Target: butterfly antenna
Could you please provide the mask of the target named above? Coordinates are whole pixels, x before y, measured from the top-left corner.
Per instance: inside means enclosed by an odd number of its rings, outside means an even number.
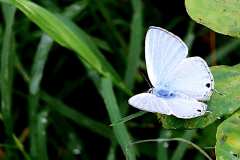
[[[147,78],[144,73],[141,72],[141,74],[151,89],[152,88],[153,88],[152,84],[150,82]]]
[[[222,95],[223,97],[224,94],[220,92],[216,89],[213,90],[220,95]]]

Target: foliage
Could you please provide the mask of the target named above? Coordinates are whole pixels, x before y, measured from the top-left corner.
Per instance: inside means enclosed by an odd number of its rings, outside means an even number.
[[[185,0],[186,8],[188,13],[195,21],[208,27],[212,29],[217,32],[228,35],[236,37],[240,37],[240,9],[239,11],[240,2],[236,0],[219,1],[217,0],[200,0],[196,1],[192,0]]]
[[[240,157],[240,138],[239,133],[240,131],[238,126],[240,118],[240,114],[239,111],[235,113],[230,117],[221,123],[218,127],[216,137],[217,140],[216,145],[216,153],[217,159],[221,160],[228,159],[239,159]]]
[[[239,118],[240,65],[237,65],[239,56],[236,52],[239,48],[240,40],[218,35],[204,27],[198,25],[187,17],[183,2],[167,2],[161,3],[139,0],[119,1],[99,0],[41,0],[37,1],[21,0],[0,0],[2,13],[0,25],[1,67],[0,71],[1,83],[1,112],[0,117],[2,124],[1,129],[5,133],[1,135],[0,154],[0,159],[32,159],[36,160],[51,159],[106,159],[110,160],[119,159],[158,159],[171,160],[192,158],[197,159],[212,158],[225,159],[239,159],[239,130],[237,126]],[[145,63],[142,57],[144,48],[144,35],[149,25],[155,25],[168,29],[181,36],[189,47],[191,56],[197,55],[203,57],[211,64],[218,64],[236,65],[232,67],[224,65],[211,67],[219,94],[215,92],[208,104],[209,113],[199,118],[188,120],[177,119],[171,116],[159,115],[160,124],[157,120],[156,115],[136,110],[128,106],[127,101],[132,92],[137,93],[147,90],[147,85],[140,73],[146,73]],[[218,32],[234,36],[239,36],[238,27],[238,16],[231,16],[237,12],[238,1],[231,0],[226,6],[225,2],[185,0],[187,11],[193,19]],[[220,11],[224,19],[219,20]],[[213,153],[215,144],[216,155],[207,153]],[[205,12],[204,7],[212,7]],[[209,33],[215,37],[209,39]],[[189,154],[195,149],[194,155]],[[147,140],[136,141],[143,138]],[[178,10],[180,5],[183,10]],[[213,137],[217,136],[217,142]],[[139,142],[148,142],[143,144]]]

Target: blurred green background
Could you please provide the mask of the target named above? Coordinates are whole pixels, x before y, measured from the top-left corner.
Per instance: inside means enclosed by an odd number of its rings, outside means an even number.
[[[144,38],[148,27],[152,25],[166,28],[183,39],[189,47],[189,56],[199,56],[205,59],[210,66],[217,65],[234,65],[238,63],[240,58],[239,49],[240,40],[226,36],[218,34],[195,22],[188,16],[183,1],[151,0],[40,0],[33,2],[59,17],[65,17],[65,19],[59,18],[69,28],[71,32],[63,25],[40,9],[23,0],[16,0],[16,5],[20,10],[16,9],[12,5],[1,3],[0,28],[1,63],[1,92],[0,159],[61,159],[78,160],[99,159],[118,160],[126,158],[148,160],[154,159],[163,160],[195,159],[197,160],[206,159],[202,153],[191,145],[177,141],[159,143],[153,142],[135,145],[129,145],[132,141],[148,139],[180,137],[193,142],[206,151],[211,158],[215,159],[214,147],[216,142],[215,138],[217,125],[222,121],[220,119],[204,129],[182,130],[168,130],[163,128],[156,115],[151,113],[145,114],[129,106],[126,102],[132,93],[138,93],[148,90],[149,87],[143,75],[147,76],[144,58]],[[91,57],[90,51],[83,47],[86,46],[98,55],[95,62]],[[117,123],[129,115],[137,117],[124,123]],[[103,64],[103,68],[97,67],[98,61]],[[79,28],[70,24],[69,20],[73,21]],[[50,35],[54,40],[41,30],[39,26]],[[106,60],[101,59],[103,54]],[[110,126],[113,122],[117,125]],[[113,78],[115,72],[117,76]],[[109,79],[113,79],[113,84]]]

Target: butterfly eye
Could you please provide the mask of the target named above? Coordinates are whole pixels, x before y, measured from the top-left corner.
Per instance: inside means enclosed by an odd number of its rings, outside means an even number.
[[[210,83],[207,83],[206,86],[208,89],[210,87]]]

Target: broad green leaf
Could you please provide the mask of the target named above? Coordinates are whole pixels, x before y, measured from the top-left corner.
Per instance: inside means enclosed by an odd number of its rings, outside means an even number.
[[[229,159],[234,160],[239,160],[240,158],[240,129],[239,125],[240,121],[240,111],[237,112],[229,118],[222,122],[218,127],[216,137],[217,141],[215,150],[216,152],[216,156],[217,160],[225,160]]]
[[[95,45],[94,41],[82,30],[68,19],[59,15],[56,15],[43,8],[32,2],[25,0],[12,0],[13,4],[19,9],[32,21],[48,34],[49,36],[62,45],[76,52],[78,56],[82,61],[87,63],[91,68],[93,68],[99,73],[106,77],[110,77],[114,83],[122,89],[127,93],[130,93],[129,88],[128,90],[117,73],[107,61],[100,52]]]
[[[236,37],[240,37],[240,1],[236,0],[226,0],[228,1],[222,0],[185,0],[185,5],[188,13],[191,17],[193,19],[197,22],[215,31],[223,34],[232,36]]]
[[[204,114],[206,115],[196,118],[187,120],[175,118],[176,117],[163,115],[158,114],[158,116],[163,125],[164,128],[170,128],[174,129],[181,128],[203,128],[212,123],[216,120],[226,115],[230,115],[240,107],[240,65],[233,66],[235,67],[221,66],[211,67],[211,70],[213,74],[215,82],[215,88],[220,92],[224,94],[222,95],[221,95],[215,92],[214,93],[211,98],[211,99],[208,103],[208,110],[211,112]]]

